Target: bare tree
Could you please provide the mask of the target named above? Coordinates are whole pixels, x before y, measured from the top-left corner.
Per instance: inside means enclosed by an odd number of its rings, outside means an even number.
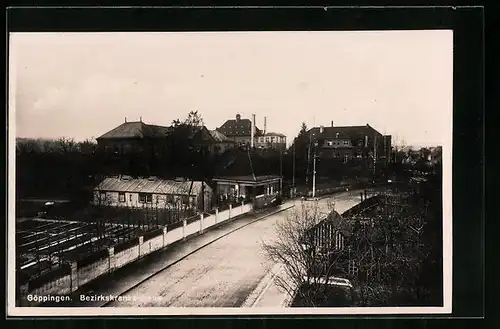
[[[263,243],[264,252],[272,262],[283,265],[283,274],[275,276],[275,284],[292,298],[296,295],[308,305],[315,306],[326,301],[329,297],[329,287],[327,283],[329,279],[337,275],[345,253],[341,245],[337,243],[338,235],[334,234],[326,234],[327,240],[323,240],[332,250],[325,250],[316,237],[315,229],[321,225],[326,225],[333,228],[332,232],[336,232],[335,225],[329,225],[336,223],[340,217],[334,210],[334,204],[328,205],[329,212],[322,213],[318,204],[308,205],[303,203],[299,209],[295,211],[284,220],[276,224],[277,240]],[[298,288],[304,285],[309,286],[306,290]]]
[[[264,251],[272,263],[282,264],[283,272],[275,277],[276,285],[291,297],[295,296],[308,306],[327,305],[332,302],[328,281],[333,277],[349,279],[353,286],[351,293],[355,298],[355,306],[382,306],[410,300],[414,302],[427,293],[426,289],[418,284],[419,274],[423,263],[428,254],[423,248],[421,242],[425,216],[425,211],[415,207],[404,207],[384,204],[383,198],[377,209],[366,218],[343,218],[330,206],[327,214],[321,213],[318,203],[309,206],[303,205],[284,220],[276,224],[277,240],[263,243]],[[308,289],[298,289],[306,285]]]

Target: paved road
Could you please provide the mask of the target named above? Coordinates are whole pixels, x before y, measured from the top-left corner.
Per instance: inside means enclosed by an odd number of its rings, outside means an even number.
[[[277,221],[285,219],[295,208],[273,215],[249,225],[201,249],[144,282],[124,295],[127,300],[115,301],[105,306],[108,307],[239,307],[258,285],[272,266],[262,251],[262,241],[274,238],[275,232],[274,227]],[[359,202],[359,190],[340,194],[317,201],[323,212],[328,212],[328,204],[334,201],[336,210],[341,213],[353,206]],[[288,204],[301,205],[302,201],[289,201]],[[305,201],[304,203],[313,203],[316,201]]]

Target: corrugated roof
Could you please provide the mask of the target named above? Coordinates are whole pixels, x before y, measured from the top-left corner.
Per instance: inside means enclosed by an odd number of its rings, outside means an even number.
[[[202,188],[202,182],[198,181],[192,181],[178,182],[170,180],[155,179],[157,180],[140,179],[122,180],[118,178],[105,178],[96,188],[96,190],[105,191],[123,192],[142,193],[174,194],[183,195],[188,195],[192,183],[191,195],[196,195],[200,193]]]
[[[185,195],[189,194],[189,190],[191,189],[190,195],[198,195],[201,191],[203,182],[197,181],[189,181],[181,182],[166,180],[162,180],[158,188],[157,187],[156,193],[163,194],[168,194]]]

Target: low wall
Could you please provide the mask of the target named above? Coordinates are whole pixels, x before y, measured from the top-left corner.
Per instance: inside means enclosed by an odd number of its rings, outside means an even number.
[[[184,221],[182,226],[169,231],[166,226],[159,230],[147,233],[141,236],[110,248],[93,254],[79,261],[58,268],[39,277],[20,284],[19,299],[19,306],[37,306],[41,301],[34,297],[65,295],[75,291],[83,285],[154,252],[164,248],[173,243],[204,232],[208,228],[251,211],[253,205],[247,204],[219,212],[216,210],[215,214],[207,217],[201,214],[198,220],[188,223]]]

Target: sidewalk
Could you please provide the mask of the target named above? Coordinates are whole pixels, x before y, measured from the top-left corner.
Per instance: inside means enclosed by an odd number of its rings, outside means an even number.
[[[207,245],[245,226],[269,216],[286,210],[294,206],[288,202],[281,205],[277,210],[276,208],[258,213],[250,213],[220,226],[209,229],[202,234],[188,240],[175,243],[162,250],[158,251],[115,271],[104,277],[88,284],[72,294],[70,302],[60,303],[53,305],[44,305],[42,306],[75,307],[104,307],[108,302],[105,297],[108,296],[116,297],[126,292],[154,275],[158,272],[178,262]],[[80,300],[82,296],[88,299],[84,301]]]

